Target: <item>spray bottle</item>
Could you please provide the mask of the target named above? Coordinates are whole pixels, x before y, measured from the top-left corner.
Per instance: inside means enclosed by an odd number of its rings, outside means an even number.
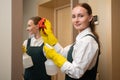
[[[47,59],[45,63],[46,71],[48,75],[56,75],[57,73],[57,67],[51,59]],[[49,44],[45,44],[46,46],[52,49],[53,47],[52,48]]]

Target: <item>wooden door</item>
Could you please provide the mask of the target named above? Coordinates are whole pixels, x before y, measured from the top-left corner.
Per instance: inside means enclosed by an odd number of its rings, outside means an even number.
[[[73,30],[71,20],[71,7],[68,5],[61,7],[56,9],[56,23],[55,21],[56,25],[56,34],[60,44],[64,47],[72,42],[73,41],[72,37],[73,39]]]
[[[64,6],[63,6],[55,9],[55,26],[56,24],[55,28],[55,32],[58,40],[60,44],[64,47],[69,44],[72,43],[73,39],[72,40],[73,36],[73,30],[71,20],[71,7],[68,5]],[[56,79],[54,80],[64,80],[65,74],[63,73],[59,70],[58,69],[58,74],[56,75]]]

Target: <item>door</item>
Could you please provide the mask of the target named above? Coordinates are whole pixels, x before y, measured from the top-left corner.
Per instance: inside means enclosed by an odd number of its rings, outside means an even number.
[[[55,18],[56,22],[55,20],[56,26],[56,35],[58,39],[60,44],[64,47],[72,42],[73,41],[72,37],[73,39],[73,29],[72,31],[73,27],[72,29],[71,16],[71,7],[68,5],[64,6],[61,7],[56,9],[55,13],[56,17],[55,16],[56,20]]]
[[[72,31],[73,27],[72,29],[71,16],[71,9],[70,5],[65,5],[67,6],[63,6],[55,9],[55,32],[58,40],[60,44],[64,47],[69,44],[72,43],[73,39],[72,40],[73,36],[73,29]],[[58,69],[58,74],[56,76],[56,80],[64,80],[64,78],[65,74],[63,73],[59,70]]]

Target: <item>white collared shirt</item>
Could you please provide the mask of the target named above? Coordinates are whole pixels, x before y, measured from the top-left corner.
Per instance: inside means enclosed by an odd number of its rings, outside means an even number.
[[[73,78],[77,78],[75,79],[82,77],[82,76],[85,72],[86,70],[90,70],[95,64],[97,59],[98,51],[98,44],[93,37],[89,36],[87,36],[85,35],[90,34],[94,35],[91,33],[91,29],[89,28],[86,29],[77,35],[75,45],[73,46],[74,48],[72,54],[72,56],[73,60],[71,64],[69,61],[66,61],[61,68],[61,71]],[[58,42],[54,47],[55,48],[57,52],[61,53],[63,56],[67,57],[67,54],[69,50],[71,45],[67,46],[68,47],[62,48],[59,44]]]
[[[43,43],[43,41],[41,37],[37,39],[34,37],[31,38],[30,46],[41,46]],[[27,47],[27,44],[28,40],[25,40],[23,43],[24,46]]]

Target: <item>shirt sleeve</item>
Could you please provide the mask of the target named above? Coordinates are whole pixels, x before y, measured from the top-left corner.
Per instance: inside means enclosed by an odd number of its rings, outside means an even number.
[[[27,41],[29,40],[25,40],[23,43],[23,46],[27,47]]]
[[[54,46],[54,48],[57,52],[65,57],[67,57],[67,54],[69,50],[71,45],[69,45],[64,48],[58,43]]]
[[[98,49],[98,45],[97,43],[93,38],[89,37],[86,37],[82,39],[78,42],[76,42],[76,45],[75,43],[74,48],[72,54],[73,60],[71,64],[69,61],[66,61],[61,68],[62,72],[63,72],[73,78],[79,79],[78,78],[82,77],[82,76],[86,71],[87,70],[91,69],[88,67],[96,65],[95,64],[97,55],[96,57],[97,53],[98,55],[97,51]],[[95,63],[92,65],[91,65],[92,63],[93,62]]]

